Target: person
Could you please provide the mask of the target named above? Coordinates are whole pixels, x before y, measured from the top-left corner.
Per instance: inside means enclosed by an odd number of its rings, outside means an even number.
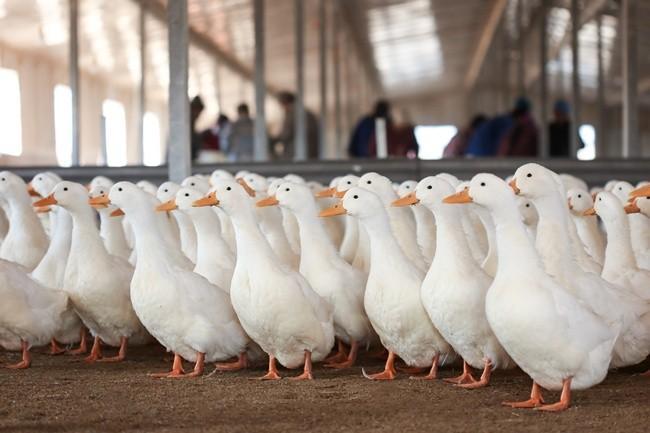
[[[410,121],[407,114],[403,112],[399,123],[392,120],[386,123],[386,133],[387,155],[391,157],[406,157],[410,159],[417,158],[419,147],[415,133],[415,127]],[[368,156],[377,157],[375,127],[373,122],[373,130],[371,134],[368,149]]]
[[[568,102],[564,100],[557,100],[554,105],[553,113],[555,119],[549,123],[548,131],[549,135],[549,151],[550,157],[570,157],[570,136],[571,132],[570,111],[570,106]],[[580,148],[584,147],[584,143],[578,138]]]
[[[276,137],[271,137],[270,141],[271,149],[278,159],[293,159],[295,156],[295,96],[292,92],[280,92],[278,96],[279,102],[284,112],[284,117],[280,133]],[[307,159],[317,159],[319,156],[318,133],[318,121],[315,115],[305,107],[305,121],[307,148]],[[282,146],[278,146],[281,142]]]
[[[204,140],[203,133],[196,131],[196,122],[203,111],[205,106],[200,96],[196,95],[190,102],[190,119],[191,137],[190,141],[191,145],[191,156],[192,160],[196,160],[198,158],[200,150],[202,149]]]
[[[537,156],[538,138],[538,129],[530,113],[530,102],[525,98],[521,97],[517,99],[514,109],[512,112],[513,125],[503,138],[499,146],[497,154],[499,156],[530,157]]]
[[[226,150],[229,158],[234,161],[250,161],[253,159],[254,141],[254,121],[250,116],[249,106],[245,103],[240,103],[237,108],[237,113],[238,117],[236,121],[232,123],[228,146]]]
[[[443,152],[443,158],[451,158],[464,156],[468,148],[473,135],[477,130],[487,119],[483,114],[478,114],[473,117],[468,125],[457,132],[445,148]]]
[[[483,157],[496,156],[499,145],[503,138],[510,129],[513,123],[512,117],[510,113],[497,116],[482,123],[476,130],[470,139],[464,156],[473,157]]]
[[[374,141],[375,127],[376,119],[381,118],[386,119],[386,130],[390,130],[392,123],[391,109],[388,101],[382,99],[376,102],[373,112],[361,118],[358,122],[352,133],[348,147],[348,153],[350,157],[362,158],[375,156],[371,148],[371,141]]]

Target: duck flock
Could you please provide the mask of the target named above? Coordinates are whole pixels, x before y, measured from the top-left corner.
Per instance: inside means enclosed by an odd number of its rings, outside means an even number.
[[[39,173],[28,183],[9,171],[0,172],[0,234],[0,347],[22,351],[22,362],[7,367],[21,370],[31,366],[30,347],[49,345],[49,354],[84,355],[87,362],[118,362],[126,359],[128,346],[158,342],[174,355],[172,370],[152,376],[182,378],[203,375],[206,363],[215,363],[216,371],[235,371],[268,359],[268,372],[260,379],[281,379],[277,364],[303,371],[292,379],[313,379],[312,363],[321,362],[334,370],[353,367],[361,350],[385,358],[384,371],[362,374],[370,380],[393,380],[399,371],[411,373],[415,379],[437,380],[439,367],[462,361],[463,374],[444,380],[469,390],[489,385],[491,375],[517,366],[534,381],[529,400],[503,403],[511,407],[558,411],[569,408],[572,390],[583,390],[602,382],[610,369],[640,364],[650,353],[650,183],[609,182],[602,188],[591,188],[574,176],[560,175],[536,163],[527,163],[506,180],[483,172],[464,182],[447,173],[397,184],[377,173],[337,177],[326,187],[294,175],[271,179],[247,171],[234,175],[222,170],[156,186],[148,182],[114,182],[100,175],[86,185],[65,181],[52,172]],[[561,390],[560,401],[548,405],[542,398],[542,390]],[[195,363],[192,372],[183,370],[183,360]]]

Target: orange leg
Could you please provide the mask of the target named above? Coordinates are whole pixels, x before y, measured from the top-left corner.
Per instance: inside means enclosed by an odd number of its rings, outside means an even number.
[[[29,350],[28,344],[25,340],[21,340],[22,356],[22,360],[18,363],[6,366],[7,368],[12,369],[28,369],[31,365],[31,356]]]
[[[356,361],[358,354],[358,349],[359,345],[357,341],[351,339],[351,348],[347,358],[344,362],[327,364],[326,363],[325,367],[337,369],[343,369],[352,367]]]
[[[240,353],[236,362],[216,363],[215,366],[215,371],[238,371],[247,368],[249,365],[246,352]]]
[[[56,340],[53,338],[51,339],[49,355],[59,355],[65,353],[65,349],[61,348],[58,344]]]
[[[126,356],[127,352],[128,338],[126,337],[121,337],[120,341],[120,345],[118,353],[118,355],[111,357],[99,359],[96,361],[101,362],[120,362],[124,360]]]
[[[362,373],[367,379],[376,380],[393,380],[396,376],[396,371],[394,365],[395,356],[394,352],[390,351],[388,353],[388,357],[386,362],[384,371],[376,374],[368,375],[362,368]]]
[[[563,380],[563,384],[561,396],[559,402],[552,404],[545,405],[537,407],[536,406],[536,410],[545,411],[556,412],[563,411],[569,408],[570,404],[571,396],[571,391],[570,387],[572,378],[568,378]]]
[[[488,385],[490,380],[493,365],[489,359],[486,358],[483,372],[481,376],[480,380],[472,383],[464,384],[457,384],[457,386],[467,389],[474,389],[484,387]]]
[[[304,362],[304,370],[302,374],[296,377],[289,378],[291,380],[313,380],[312,367],[311,352],[305,349]]]
[[[530,398],[529,400],[518,402],[503,402],[502,405],[508,406],[512,408],[535,408],[543,405],[544,402],[541,391],[541,387],[535,382],[533,382]]]
[[[149,376],[154,377],[160,378],[171,377],[176,377],[183,376],[185,373],[183,369],[182,363],[182,359],[179,354],[174,354],[174,357],[172,369],[170,372],[160,373],[150,373]]]
[[[66,354],[71,355],[81,355],[86,353],[87,351],[87,336],[86,329],[82,327],[80,331],[80,336],[81,336],[79,348],[77,349],[66,352]]]
[[[262,380],[277,380],[281,379],[281,378],[277,369],[276,364],[276,360],[274,356],[270,355],[269,356],[269,363],[268,370],[267,374],[261,377],[255,379]]]
[[[198,351],[197,356],[197,361],[196,359],[194,370],[190,373],[189,373],[182,377],[197,377],[202,375],[204,371],[205,358],[205,354]]]
[[[471,367],[463,360],[463,373],[459,376],[452,378],[443,379],[445,382],[457,384],[469,384],[477,382],[471,374]]]
[[[345,362],[348,356],[346,352],[344,343],[339,339],[337,337],[337,352],[333,355],[325,359],[324,362],[329,364],[333,364]]]
[[[439,356],[437,353],[432,360],[432,365],[430,371],[427,375],[423,376],[414,376],[410,378],[412,379],[423,380],[433,380],[437,379],[438,368],[439,364]]]
[[[641,376],[646,377],[650,377],[650,370],[649,370],[645,372],[640,374]]]
[[[91,349],[90,355],[85,358],[84,357],[84,362],[91,363],[93,363],[97,361],[102,358],[101,341],[100,339],[97,335],[94,339],[93,345]]]

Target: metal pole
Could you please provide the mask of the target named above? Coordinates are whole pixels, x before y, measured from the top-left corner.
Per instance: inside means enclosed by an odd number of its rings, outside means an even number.
[[[606,120],[605,115],[606,111],[605,102],[605,82],[603,56],[602,31],[602,15],[599,15],[597,19],[597,86],[597,105],[599,112],[599,118],[597,123],[596,144],[595,153],[596,151],[596,157],[602,157],[605,153],[605,133]]]
[[[342,113],[341,106],[341,79],[340,44],[339,23],[340,17],[337,8],[336,16],[333,22],[334,27],[333,32],[334,45],[333,49],[334,63],[333,61],[334,73],[334,115],[336,139],[336,150],[338,158],[346,156],[343,150],[342,129],[342,121],[341,117]]]
[[[265,15],[264,6],[265,0],[254,0],[254,27],[255,49],[255,67],[254,76],[256,113],[254,127],[255,138],[254,143],[254,161],[267,161],[269,158],[269,153],[268,138],[266,128],[265,102],[266,94],[265,69]]]
[[[548,117],[548,108],[547,93],[548,85],[547,62],[547,20],[548,5],[547,0],[541,0],[540,9],[541,20],[540,23],[540,77],[539,81],[540,111],[540,141],[538,149],[538,157],[543,158],[549,157],[549,140],[547,127]]]
[[[294,148],[294,159],[299,161],[307,159],[308,154],[307,147],[306,120],[304,102],[304,15],[303,0],[294,0],[295,40],[296,83],[295,113]]]
[[[526,92],[525,79],[525,57],[524,52],[525,48],[524,37],[523,14],[523,0],[518,0],[516,7],[517,33],[517,88],[518,96],[525,96]]]
[[[139,95],[139,125],[138,132],[138,161],[143,165],[144,157],[144,118],[146,110],[146,7],[145,2],[140,2],[139,21],[140,45],[140,72]]]
[[[69,0],[69,83],[71,92],[72,104],[72,153],[71,158],[72,162],[72,166],[80,166],[80,87],[79,64],[78,23],[78,0]]]
[[[190,111],[188,100],[188,67],[189,63],[188,50],[189,35],[188,30],[187,0],[175,0],[168,3],[167,14],[168,27],[169,67],[169,148],[168,152],[169,176],[170,180],[180,182],[191,173],[191,140]]]
[[[325,0],[319,0],[319,15],[320,27],[319,40],[320,92],[320,104],[319,135],[319,158],[324,159],[327,153],[327,111],[328,111],[327,96],[327,13]]]
[[[641,156],[641,149],[639,138],[638,95],[637,96],[638,83],[637,60],[637,4],[636,0],[622,0],[622,27],[623,83],[623,127],[622,156],[625,158],[633,158]]]
[[[579,128],[581,119],[580,112],[581,95],[579,69],[579,45],[578,36],[580,24],[580,20],[578,0],[571,0],[571,41],[572,63],[572,111],[573,115],[571,120],[570,137],[570,149],[569,158],[577,158]]]

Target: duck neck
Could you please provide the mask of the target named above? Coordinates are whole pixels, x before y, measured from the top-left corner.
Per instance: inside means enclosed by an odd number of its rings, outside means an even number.
[[[367,216],[360,219],[361,223],[365,229],[369,239],[370,245],[370,268],[371,272],[382,269],[391,263],[399,265],[409,261],[404,254],[391,229],[390,223],[386,211],[381,211],[371,216]]]
[[[128,250],[128,245],[124,234],[124,230],[122,225],[123,217],[114,217],[110,216],[111,210],[108,209],[99,210],[100,220],[100,236],[107,244],[111,244],[114,248],[112,248],[113,251],[124,250]]]
[[[72,218],[72,234],[70,252],[70,262],[76,262],[77,265],[83,266],[83,262],[86,256],[91,254],[95,257],[103,255],[109,257],[105,248],[96,225],[95,211],[89,206],[85,206],[70,211]]]
[[[560,198],[559,194],[553,194],[536,198],[533,201],[538,213],[538,219],[535,245],[537,250],[542,257],[547,271],[554,275],[557,275],[557,271],[568,264],[570,265],[574,260],[570,248],[569,217],[568,210],[565,209],[565,201]]]
[[[457,205],[437,204],[433,210],[436,220],[436,251],[444,252],[444,254],[435,254],[433,261],[432,268],[446,267],[453,263],[455,267],[459,264],[475,264],[461,221],[462,214],[463,210]]]
[[[20,194],[8,197],[3,208],[7,215],[9,222],[9,229],[6,238],[15,237],[23,239],[33,239],[46,236],[43,227],[40,222],[39,219],[32,206],[28,195]]]
[[[629,220],[622,207],[609,210],[616,213],[613,218],[604,218],[603,221],[607,234],[607,243],[605,253],[605,261],[603,267],[603,274],[611,271],[617,273],[620,269],[629,268],[631,264],[636,267],[636,259],[632,247]]]
[[[54,288],[61,288],[63,283],[63,272],[68,259],[71,243],[72,223],[72,219],[68,212],[64,209],[56,206],[52,211],[56,221],[56,229],[53,233],[47,252],[34,270],[31,275],[42,284]],[[53,277],[56,281],[52,280]]]
[[[245,264],[253,262],[261,264],[271,260],[275,255],[259,226],[252,206],[249,202],[246,207],[238,211],[236,215],[231,215],[231,219],[235,233],[237,252],[236,269]]]
[[[303,274],[307,269],[315,269],[323,264],[323,260],[331,261],[335,260],[339,257],[324,227],[322,222],[317,215],[318,212],[314,203],[310,203],[295,213],[299,228],[300,246],[301,250],[300,263],[300,270]]]
[[[497,251],[495,227],[493,220],[491,216],[487,210],[479,206],[475,205],[474,210],[476,214],[479,218],[485,230],[488,242],[488,251],[485,258],[483,262],[483,267],[487,263],[492,262],[496,263],[497,259]]]
[[[230,257],[232,253],[222,237],[219,216],[214,212],[212,208],[203,207],[192,208],[190,216],[196,230],[197,246],[197,268],[201,265],[207,266],[211,264],[216,260],[223,260],[224,257]]]

